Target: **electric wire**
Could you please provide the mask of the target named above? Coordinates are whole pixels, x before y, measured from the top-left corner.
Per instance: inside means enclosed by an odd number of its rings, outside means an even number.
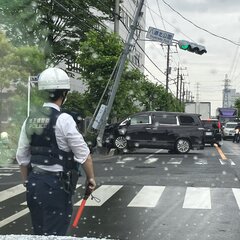
[[[160,16],[163,26],[164,30],[166,30],[166,29],[162,15],[161,10],[159,5],[159,1],[157,0],[156,0],[158,8],[159,14],[160,12]]]
[[[164,76],[165,74],[153,61],[146,53],[140,45],[140,44],[136,42],[136,43],[141,50],[151,62]],[[69,11],[67,8],[56,0],[53,0],[54,2],[60,6],[66,11],[73,16],[77,18],[77,16]],[[126,29],[127,29],[126,25],[120,20]],[[97,0],[97,1],[106,6],[106,5],[101,2]],[[94,28],[93,26],[92,26],[95,30],[99,32],[99,30]],[[90,25],[86,24],[87,25],[90,27]]]
[[[177,31],[183,35],[188,39],[189,39],[193,42],[196,42],[189,36],[188,36],[179,29],[178,29],[172,24],[165,19],[163,17],[163,21],[164,21],[170,26]],[[149,7],[145,5],[149,10],[150,11],[151,11],[157,15],[161,18],[161,15],[160,15],[152,9]]]
[[[165,74],[153,61],[144,50],[140,45],[139,43],[135,41],[135,42],[141,50],[143,53],[154,65],[164,76]],[[125,24],[122,20],[120,20],[121,22],[128,32],[129,32],[129,30]]]
[[[63,5],[56,0],[52,0],[57,4],[63,9],[71,15],[77,19],[79,19],[78,16],[77,16],[71,12]],[[92,28],[97,31],[99,32],[99,29],[96,28],[92,25],[90,25],[86,22],[81,22],[81,24],[82,24],[88,27],[88,28]],[[103,25],[99,22],[97,23],[103,26],[104,27],[106,26]]]
[[[156,23],[154,19],[151,11],[149,11],[151,18],[155,27],[157,28],[157,27]],[[161,47],[164,54],[167,54],[165,52],[162,44],[160,44]],[[156,45],[154,43],[156,42],[152,41],[151,40],[151,44],[154,45]],[[148,3],[147,1],[145,5],[148,7]],[[166,59],[166,56],[165,57]]]
[[[190,20],[182,15],[181,13],[176,10],[169,4],[164,0],[161,1],[166,5],[173,11],[183,18],[185,20],[190,23],[194,26],[201,30],[206,32],[210,34],[211,35],[224,40],[229,42],[235,45],[240,46],[240,43],[235,42],[232,40],[222,36],[214,33],[206,29],[201,27]]]

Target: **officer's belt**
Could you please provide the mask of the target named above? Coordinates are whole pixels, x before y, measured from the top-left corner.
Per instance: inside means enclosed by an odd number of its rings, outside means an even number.
[[[42,169],[36,166],[35,166],[32,168],[32,172],[36,174],[43,174],[55,176],[60,176],[58,177],[62,176],[63,172],[61,171],[55,172]]]

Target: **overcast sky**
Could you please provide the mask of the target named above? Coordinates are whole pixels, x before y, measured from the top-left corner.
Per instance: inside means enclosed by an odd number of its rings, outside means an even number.
[[[186,88],[191,90],[196,101],[197,83],[199,83],[199,101],[212,101],[212,115],[218,106],[222,106],[222,92],[226,73],[230,81],[230,88],[235,88],[240,93],[240,51],[239,46],[233,44],[230,41],[240,43],[240,0],[146,0],[147,12],[146,31],[150,26],[174,33],[174,39],[179,40],[188,40],[205,46],[207,50],[207,54],[199,55],[186,51],[181,50],[173,46],[171,48],[171,66],[173,70],[179,65],[183,69],[188,68],[181,71],[185,76]],[[146,52],[162,71],[166,71],[166,45],[162,48],[159,43],[150,42],[146,42]],[[165,84],[166,80],[165,76],[146,58],[146,66],[157,79]],[[176,87],[171,80],[169,86],[175,94]],[[176,71],[172,71],[171,78],[176,78]],[[218,35],[221,37],[229,39],[229,41],[214,36],[212,34]],[[164,3],[164,1],[171,6],[174,10]],[[204,29],[212,33],[211,34],[199,28]],[[183,17],[182,17],[173,10],[179,12]],[[154,79],[147,72],[150,79]],[[183,19],[186,17],[189,21]],[[194,24],[200,27],[193,26]]]

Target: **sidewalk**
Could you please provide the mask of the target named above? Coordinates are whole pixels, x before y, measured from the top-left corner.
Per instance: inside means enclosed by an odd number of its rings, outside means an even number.
[[[108,159],[115,155],[116,153],[116,149],[111,148],[109,152],[106,148],[97,148],[95,149],[94,150],[92,154],[93,159],[95,160],[99,160]]]

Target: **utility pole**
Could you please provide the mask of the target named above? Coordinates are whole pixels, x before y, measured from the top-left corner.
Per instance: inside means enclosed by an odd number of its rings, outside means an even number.
[[[177,70],[177,76],[176,91],[176,97],[181,103],[182,95],[182,85],[183,76],[187,76],[186,75],[180,74],[180,70],[182,72],[183,70],[187,70],[187,68],[185,67],[179,67],[179,63],[177,68],[174,69]],[[181,77],[182,79],[180,79]]]
[[[177,72],[177,78],[176,91],[176,98],[178,99],[179,85],[179,67],[178,65]]]
[[[183,96],[182,100],[184,103],[185,99],[185,82],[183,82]]]
[[[195,113],[198,113],[199,115],[200,111],[200,104],[199,100],[200,102],[199,97],[199,90],[200,86],[199,82],[197,82],[196,87],[197,88],[196,91],[196,109]]]
[[[183,77],[181,73],[180,78],[180,94],[179,99],[181,103],[182,101],[182,87]]]
[[[169,78],[169,61],[170,49],[170,45],[167,45],[167,62],[166,77],[166,91],[168,94],[168,90],[169,86],[168,88]]]
[[[224,82],[223,97],[223,102],[222,106],[225,107],[230,107],[229,95],[230,89],[229,90],[231,80],[227,78],[229,77],[228,76],[226,73]]]
[[[114,20],[114,32],[115,34],[119,34],[119,21],[120,13],[119,8],[120,0],[115,0],[115,5]]]
[[[97,139],[98,146],[101,147],[102,145],[102,140],[106,124],[114,101],[115,97],[120,81],[124,67],[126,59],[132,45],[131,43],[134,35],[134,33],[137,27],[138,21],[141,15],[141,11],[143,6],[144,0],[140,0],[139,3],[133,22],[131,26],[131,29],[126,42],[125,45],[124,49],[122,53],[115,77],[114,83],[112,87],[108,103],[105,111],[103,115],[102,116],[101,123]]]

